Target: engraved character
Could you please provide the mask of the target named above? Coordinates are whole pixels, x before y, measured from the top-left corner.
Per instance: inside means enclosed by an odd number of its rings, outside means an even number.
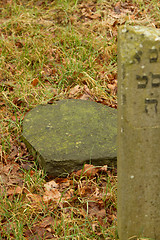
[[[157,62],[158,58],[158,50],[156,49],[150,49],[149,52],[149,59],[150,63],[152,63]]]
[[[137,51],[135,55],[134,56],[134,60],[135,58],[134,62],[133,62],[134,64],[136,59],[137,63],[140,63],[142,54],[142,51]]]
[[[145,76],[142,76],[136,75],[136,79],[138,82],[138,88],[146,88],[146,86],[148,82],[148,77],[144,75]]]
[[[160,85],[160,74],[155,74],[151,73],[152,75],[152,87],[159,87]]]
[[[159,100],[155,99],[146,98],[145,101],[145,112],[148,113],[149,113],[153,114],[153,110],[156,114],[157,113],[157,109],[158,101]]]

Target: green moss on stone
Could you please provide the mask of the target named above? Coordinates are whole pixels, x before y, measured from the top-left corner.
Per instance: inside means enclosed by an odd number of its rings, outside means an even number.
[[[23,138],[25,142],[29,147],[29,149],[34,148],[40,157],[40,163],[50,175],[56,175],[61,174],[66,171],[69,172],[82,166],[86,162],[91,162],[96,165],[102,164],[115,163],[116,157],[116,145],[117,125],[116,120],[117,114],[116,109],[112,109],[106,106],[91,101],[73,100],[63,100],[51,105],[40,105],[30,111],[26,116],[23,123]]]

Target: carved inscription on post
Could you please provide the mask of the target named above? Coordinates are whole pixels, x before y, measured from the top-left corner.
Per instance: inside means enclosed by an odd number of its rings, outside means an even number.
[[[158,88],[160,85],[160,74],[157,73],[149,72],[149,76],[148,76],[144,74],[142,76],[138,75],[136,75],[137,84],[137,88],[140,89],[146,89],[148,84],[150,89],[151,90],[149,95],[151,95],[144,99],[145,107],[145,112],[148,114],[152,114],[156,113],[157,115],[158,100],[156,95],[154,99],[153,97],[154,93],[152,92],[153,88]],[[154,66],[151,66],[158,62],[159,53],[158,50],[153,47],[153,49],[149,49],[148,52],[148,61],[150,64],[150,69],[152,72],[152,67],[154,70]],[[139,55],[140,54],[135,55],[135,58],[138,58],[138,63],[142,63],[141,62],[142,57],[140,55],[142,55],[142,51],[141,54]],[[141,65],[141,69],[142,68],[145,66]],[[150,111],[151,109],[151,113]]]
[[[160,44],[156,44],[156,43],[152,46],[147,48],[147,43],[144,42],[143,45],[139,44],[138,48],[135,52],[132,58],[125,67],[123,65],[123,72],[124,80],[127,81],[126,87],[123,91],[123,97],[122,104],[125,104],[128,109],[126,117],[129,122],[132,118],[132,123],[135,127],[139,128],[148,127],[155,127],[160,125],[159,116],[160,118]],[[148,121],[147,116],[152,117],[152,121]],[[126,101],[123,99],[127,99]],[[142,50],[145,49],[145,51]],[[130,91],[127,90],[130,89]]]
[[[118,232],[120,240],[139,239],[147,239],[160,240],[160,151],[159,147],[160,143],[160,30],[145,27],[135,26],[124,26],[119,28],[118,43],[118,123],[117,146],[118,192],[117,212],[118,220]]]

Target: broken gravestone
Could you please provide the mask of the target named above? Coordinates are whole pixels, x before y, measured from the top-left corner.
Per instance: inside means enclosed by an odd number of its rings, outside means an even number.
[[[116,146],[117,124],[116,120],[117,118],[117,110],[95,102],[90,101],[67,99],[69,100],[63,100],[53,103],[55,104],[40,105],[28,112],[23,121],[23,131],[22,138],[29,150],[37,157],[40,164],[45,170],[48,175],[57,176],[68,173],[74,170],[80,169],[84,163],[91,163],[94,165],[116,165]]]
[[[160,144],[160,31],[156,29],[137,26],[133,27],[129,26],[119,28],[118,49],[118,136],[117,162],[118,168],[118,231],[120,240],[124,240],[133,239],[131,240],[145,239],[160,240],[160,152],[159,148]]]

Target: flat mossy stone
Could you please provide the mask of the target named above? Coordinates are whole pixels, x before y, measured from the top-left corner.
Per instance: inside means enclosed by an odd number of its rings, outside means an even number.
[[[37,156],[38,159],[41,166],[45,169],[46,173],[52,176],[58,176],[62,174],[69,173],[74,170],[80,169],[84,163],[90,163],[94,165],[116,165],[116,161],[117,157],[116,150],[117,124],[117,110],[96,102],[73,99],[56,101],[55,104],[39,105],[26,114],[23,123],[23,132],[22,134],[23,140],[30,151]]]

